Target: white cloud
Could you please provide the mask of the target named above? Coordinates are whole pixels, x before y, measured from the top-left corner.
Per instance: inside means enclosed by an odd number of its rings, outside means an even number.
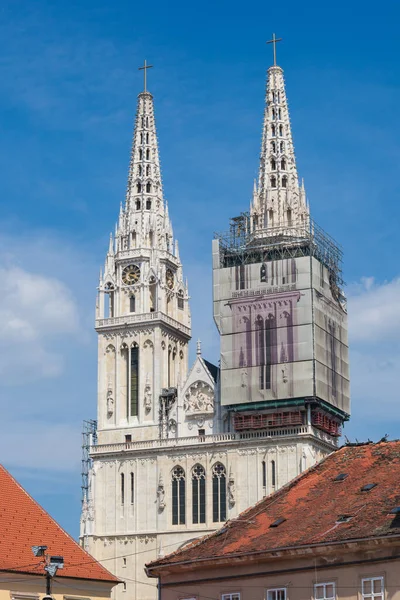
[[[374,279],[369,277],[362,280],[360,284],[351,286],[348,301],[350,343],[361,342],[378,342],[398,339],[400,332],[400,278],[396,278],[389,282],[377,284]]]
[[[42,378],[54,377],[60,374],[63,368],[63,355],[58,349],[57,339],[63,335],[77,334],[79,324],[77,305],[67,285],[59,280],[42,274],[29,271],[18,266],[8,264],[0,267],[0,278],[2,289],[0,296],[0,378],[3,385],[24,384]]]

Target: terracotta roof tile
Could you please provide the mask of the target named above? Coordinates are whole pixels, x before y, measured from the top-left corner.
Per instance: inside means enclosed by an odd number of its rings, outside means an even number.
[[[262,552],[305,545],[340,542],[347,540],[383,536],[400,535],[400,515],[389,514],[391,510],[400,505],[400,441],[373,444],[347,445],[338,450],[273,494],[265,498],[233,520],[226,523],[222,529],[150,564],[149,568],[181,562],[222,558],[249,553]],[[369,491],[361,491],[362,486],[373,483],[378,484]],[[343,481],[334,481],[339,473],[348,473]],[[286,519],[276,527],[270,527],[279,518]],[[352,517],[347,520],[338,522],[342,516]]]
[[[107,581],[118,583],[119,580],[98,563],[73,540],[57,523],[19,484],[4,467],[0,465],[0,570],[29,573],[44,574],[43,565],[43,558],[35,558],[30,547],[36,545],[47,545],[49,554],[63,556],[65,563],[64,569],[58,571],[57,577],[65,577]]]

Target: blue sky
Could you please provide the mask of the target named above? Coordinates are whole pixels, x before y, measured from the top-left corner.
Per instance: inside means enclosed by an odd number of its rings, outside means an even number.
[[[134,112],[143,77],[136,70],[145,58],[155,66],[149,74],[149,88],[154,95],[165,191],[192,297],[193,338],[202,337],[204,354],[213,361],[218,359],[218,340],[212,320],[210,247],[213,232],[226,229],[229,217],[247,209],[258,164],[266,68],[271,64],[271,49],[264,44],[274,31],[285,40],[278,45],[278,63],[284,67],[298,166],[305,183],[314,219],[343,245],[349,306],[353,416],[345,431],[351,439],[397,437],[400,421],[397,374],[400,367],[400,313],[398,309],[400,289],[397,243],[400,217],[398,165],[400,154],[398,3],[386,2],[382,11],[370,2],[301,3],[231,2],[139,2],[11,0],[2,3],[0,20],[1,133],[0,163],[1,175],[0,270],[4,286],[0,301],[0,381],[2,404],[0,431],[0,459],[45,508],[76,537],[80,505],[80,432],[82,419],[96,417],[96,337],[93,327],[95,292],[98,274],[125,189]]]

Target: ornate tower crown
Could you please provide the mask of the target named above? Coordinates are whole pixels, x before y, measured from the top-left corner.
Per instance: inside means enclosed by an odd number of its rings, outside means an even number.
[[[250,209],[253,230],[269,228],[280,234],[283,230],[287,235],[291,228],[296,228],[307,224],[309,213],[304,186],[299,184],[291,130],[289,113],[282,68],[276,65],[276,52],[275,47],[277,40],[274,35],[272,42],[274,46],[274,65],[268,69],[259,174],[258,185],[254,185],[253,198]]]

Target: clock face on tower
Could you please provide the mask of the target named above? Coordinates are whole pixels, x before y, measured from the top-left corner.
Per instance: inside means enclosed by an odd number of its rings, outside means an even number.
[[[168,288],[171,289],[173,288],[174,284],[174,276],[173,272],[169,269],[167,269],[166,274],[166,283]]]
[[[122,280],[125,285],[133,285],[139,282],[140,276],[140,270],[139,266],[135,265],[130,265],[126,267],[125,267],[122,273]]]

